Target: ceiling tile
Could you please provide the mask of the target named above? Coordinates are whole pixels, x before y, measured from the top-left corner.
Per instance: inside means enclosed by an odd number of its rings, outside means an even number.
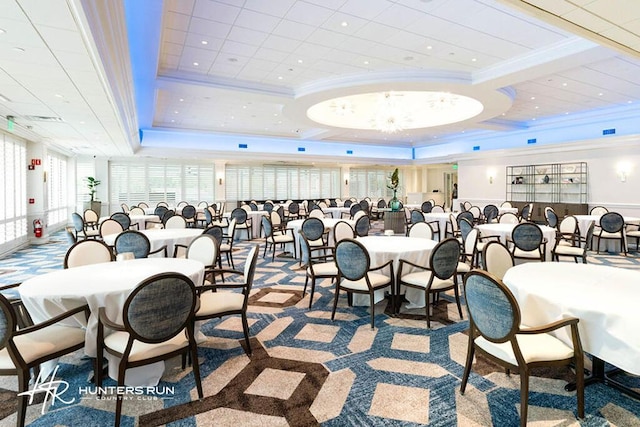
[[[234,25],[261,32],[270,33],[277,25],[280,21],[280,18],[246,9],[242,9]]]
[[[177,13],[170,12],[165,15],[164,19],[166,28],[178,30],[183,31],[189,31],[189,26],[191,19],[190,15],[181,14]]]
[[[193,15],[201,18],[216,22],[228,24],[233,24],[237,17],[241,9],[238,7],[232,6],[212,0],[196,0]]]
[[[340,12],[350,15],[356,16],[368,20],[370,20],[377,16],[390,7],[393,3],[387,0],[367,0],[366,2],[359,0],[349,0],[340,8]]]
[[[291,21],[287,20],[281,20],[277,27],[272,31],[274,35],[301,41],[306,39],[313,32],[315,28],[312,26]]]
[[[212,22],[212,21],[194,17],[191,20],[189,31],[202,35],[214,37],[219,38],[225,38],[229,32],[232,26],[225,24],[216,22]]]
[[[334,12],[334,10],[304,2],[296,2],[286,14],[285,19],[314,26],[318,26],[325,22]]]
[[[229,33],[228,39],[234,41],[257,46],[260,46],[268,36],[267,33],[244,28],[241,28],[234,26]]]
[[[236,42],[228,40],[224,44],[221,50],[223,52],[238,55],[247,56],[251,56],[259,49],[255,46],[250,45]]]
[[[251,10],[283,18],[292,6],[296,0],[270,0],[266,2],[263,0],[247,0],[244,7]]]

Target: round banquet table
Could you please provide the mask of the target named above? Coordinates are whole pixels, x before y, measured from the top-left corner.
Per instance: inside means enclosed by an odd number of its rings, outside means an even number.
[[[447,225],[449,223],[451,212],[432,212],[430,213],[425,213],[424,215],[426,222],[431,222],[435,221],[438,223],[439,231],[439,239],[443,241],[446,233]]]
[[[167,246],[167,256],[172,257],[177,244],[188,246],[195,238],[202,234],[203,230],[201,229],[185,228],[183,229],[156,229],[140,230],[140,232],[146,235],[151,244],[151,251],[155,251],[165,245]],[[113,246],[118,235],[118,233],[104,236],[104,242],[108,245]]]
[[[367,236],[357,238],[357,241],[363,244],[369,253],[372,268],[383,264],[391,260],[395,274],[397,274],[401,258],[419,265],[428,266],[431,250],[436,246],[438,242],[433,240],[415,237],[395,236]],[[408,308],[425,307],[425,295],[423,291],[412,288],[405,288],[405,297],[409,302]],[[365,295],[353,294],[353,305],[369,305],[369,298]],[[378,302],[384,298],[384,289],[375,292],[374,297],[374,302]],[[396,290],[396,295],[400,295],[403,290]],[[382,273],[388,273],[387,269],[383,269]],[[412,270],[405,270],[406,273]]]
[[[630,373],[640,376],[640,339],[636,326],[640,324],[640,312],[637,308],[637,302],[640,298],[640,272],[621,268],[589,264],[546,262],[548,263],[528,263],[515,266],[506,272],[503,281],[514,295],[520,306],[523,324],[534,326],[545,324],[570,316],[580,318],[578,325],[582,345],[585,351]],[[560,339],[571,346],[571,340],[568,328],[561,328],[555,332]]]
[[[329,233],[327,244],[331,246],[334,244],[333,239],[333,233],[331,232],[335,226],[338,222],[343,221],[349,224],[352,228],[355,227],[355,221],[347,219],[331,218],[322,218],[321,220],[325,228],[325,232]],[[305,219],[299,219],[287,222],[287,229],[293,230],[293,236],[294,234],[296,248],[300,248],[300,239],[299,230],[300,230]],[[285,246],[285,251],[292,253],[294,252],[290,243]],[[303,256],[302,262],[306,262]]]
[[[253,211],[247,212],[247,218],[250,222],[252,226],[250,240],[260,238],[262,227],[261,222],[263,216],[269,216],[269,211],[259,210],[257,211]],[[236,241],[240,239],[240,233],[242,232],[243,235],[248,232],[244,229],[235,228]],[[227,212],[222,216],[230,220],[231,218],[231,212]]]
[[[204,264],[194,260],[170,258],[147,258],[95,264],[55,271],[27,279],[18,287],[23,303],[36,324],[84,304],[89,304],[91,314],[86,324],[80,315],[65,321],[68,326],[86,327],[85,346],[85,354],[91,357],[96,357],[97,317],[99,307],[105,307],[108,318],[122,325],[122,311],[126,300],[131,291],[143,280],[156,274],[167,272],[176,272],[186,275],[198,286],[202,283],[204,275]],[[164,364],[150,368],[142,367],[127,370],[127,385],[155,385],[164,371]]]
[[[581,236],[586,236],[588,228],[591,222],[594,222],[597,227],[599,224],[601,215],[574,215],[578,222],[579,231]],[[612,239],[606,239],[603,243],[601,247],[604,250],[611,253],[618,253],[622,251],[620,244],[620,241]],[[637,217],[623,216],[625,224],[633,224],[635,225],[640,224],[640,218]],[[593,248],[596,250],[599,244],[597,237],[597,231],[594,236]],[[625,242],[626,240],[626,233],[625,235]]]
[[[343,213],[347,213],[347,215],[350,211],[350,208],[340,207],[328,207],[323,209],[323,210],[326,214],[330,214],[332,218],[339,219],[341,218]]]

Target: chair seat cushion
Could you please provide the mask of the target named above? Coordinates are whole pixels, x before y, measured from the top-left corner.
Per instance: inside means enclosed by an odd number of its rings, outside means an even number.
[[[275,234],[272,236],[267,238],[267,240],[271,243],[284,243],[293,242],[294,238],[289,234],[283,234],[285,235],[280,234],[276,235]]]
[[[636,230],[634,231],[630,231],[626,232],[626,235],[629,237],[640,237],[640,230]]]
[[[83,343],[85,339],[85,331],[81,328],[53,325],[27,334],[14,337],[14,341],[19,352],[27,364],[40,358]],[[0,369],[16,369],[5,346],[0,352]]]
[[[225,313],[231,311],[238,311],[242,310],[244,302],[244,294],[233,292],[203,292],[200,296],[200,308],[196,313],[196,317],[214,316],[221,313]]]
[[[464,262],[458,262],[457,268],[456,271],[459,274],[467,273],[467,272],[471,271],[471,266],[468,264]]]
[[[367,275],[371,284],[372,288],[382,288],[391,285],[391,281],[389,276],[382,274],[373,272],[369,272]],[[359,291],[369,291],[365,278],[362,279],[355,281],[343,279],[340,285],[341,288]]]
[[[622,236],[621,232],[612,233],[610,232],[603,231],[597,236],[600,238],[620,239],[622,238]]]
[[[317,263],[313,264],[313,271],[316,276],[337,276],[338,272],[337,266],[336,266],[335,262],[331,261],[332,262]]]
[[[555,248],[554,252],[559,255],[581,256],[583,256],[584,252],[584,249],[579,247],[571,246],[565,246],[559,245]]]
[[[516,338],[526,363],[567,359],[573,357],[573,349],[551,335],[546,333],[538,334],[517,334]],[[482,337],[478,337],[474,340],[478,347],[498,358],[514,365],[518,365],[511,343],[507,342],[503,343],[494,343],[489,341]]]
[[[541,257],[539,250],[536,249],[532,251],[525,251],[518,248],[515,248],[513,255],[516,258],[523,258],[540,259]]]
[[[410,273],[401,277],[401,281],[405,283],[421,287],[426,288],[431,278],[431,271],[419,271],[417,272]],[[452,279],[442,280],[436,277],[434,277],[431,287],[432,290],[444,289],[453,287],[454,283]]]
[[[84,231],[84,234],[88,236],[98,236],[100,235],[99,230],[89,228]]]
[[[174,351],[188,346],[188,341],[185,333],[181,332],[169,340],[158,344],[151,344],[145,343],[135,340],[132,346],[131,352],[128,360],[132,362],[151,358],[170,353]],[[117,331],[107,336],[104,341],[105,346],[120,353],[123,353],[129,340],[129,333],[121,331]]]
[[[220,244],[219,249],[222,252],[229,252],[231,249],[230,245],[228,244]]]

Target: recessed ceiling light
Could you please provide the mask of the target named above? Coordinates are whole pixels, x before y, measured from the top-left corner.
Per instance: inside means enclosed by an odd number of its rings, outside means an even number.
[[[7,31],[1,28],[0,29],[0,34],[5,34],[6,32]]]
[[[277,117],[278,115],[278,113],[274,113],[274,117]]]
[[[364,61],[363,64],[365,65],[369,65],[369,61]]]
[[[248,107],[245,105],[243,105],[242,108],[245,109]]]
[[[182,102],[185,100],[182,98],[180,98],[179,101]]]
[[[197,62],[193,62],[194,67],[195,66],[199,66],[199,63]]]
[[[532,117],[532,121],[535,121],[536,120],[535,116],[533,119]]]
[[[282,80],[283,78],[283,76],[278,76],[278,78],[277,76],[278,80]]]
[[[533,96],[529,99],[534,100],[536,99],[535,96]]]
[[[539,109],[539,106],[536,106],[533,108],[538,109]]]
[[[341,24],[342,27],[344,27],[348,26],[348,23],[345,21],[344,20]]]
[[[235,116],[231,115],[233,116],[230,116],[230,119],[233,119],[231,120],[235,119]]]
[[[297,61],[300,65],[301,63],[302,65],[303,61],[302,59],[298,59]]]
[[[562,86],[565,87],[567,86],[567,83],[562,83]]]
[[[59,94],[55,94],[54,96],[58,98],[63,98],[63,95]]]
[[[476,62],[478,60],[476,58],[472,58],[471,60],[472,62]]]
[[[634,101],[628,100],[630,101],[627,101],[628,104],[630,104]]]
[[[180,113],[176,110],[175,109],[174,114],[178,114]]]
[[[427,50],[431,50],[432,48],[431,44],[430,46],[429,44],[426,48]]]
[[[201,43],[203,45],[208,45],[208,41],[204,40],[202,40]]]
[[[173,119],[172,118],[171,123],[174,123],[176,121]]]
[[[82,124],[85,124],[85,121],[81,121],[78,123]]]
[[[603,93],[601,92],[597,94],[599,95],[597,96],[603,96]]]

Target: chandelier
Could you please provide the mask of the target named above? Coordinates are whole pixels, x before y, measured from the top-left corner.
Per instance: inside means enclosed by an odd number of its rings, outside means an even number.
[[[385,92],[379,95],[381,95],[376,108],[375,115],[372,119],[372,127],[384,133],[392,134],[403,130],[410,126],[412,119],[410,115],[405,109],[401,102],[397,102],[402,99],[402,95],[391,92]]]

